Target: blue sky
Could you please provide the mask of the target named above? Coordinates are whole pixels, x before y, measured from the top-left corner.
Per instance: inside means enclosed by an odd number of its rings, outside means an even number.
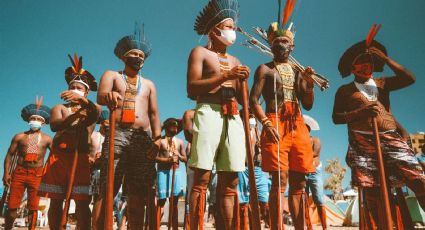
[[[123,36],[132,32],[135,20],[144,22],[146,34],[153,47],[153,53],[146,61],[142,74],[153,81],[157,87],[161,121],[171,116],[180,117],[185,109],[193,108],[195,104],[186,97],[186,78],[187,58],[192,48],[207,43],[205,38],[199,42],[199,37],[193,30],[194,19],[207,1],[193,0],[178,1],[162,0],[126,0],[58,1],[48,0],[40,1],[18,0],[16,1],[0,1],[0,92],[2,102],[0,117],[2,124],[0,135],[0,155],[3,160],[12,136],[28,128],[27,124],[20,119],[20,111],[23,106],[34,102],[36,95],[43,95],[45,104],[51,107],[62,102],[59,97],[60,92],[66,89],[63,70],[70,65],[66,55],[75,52],[84,57],[84,68],[88,70],[99,80],[102,73],[107,69],[118,70],[123,69],[123,63],[114,56],[113,50],[117,41]],[[338,157],[344,162],[347,145],[346,127],[341,125],[337,126],[332,123],[331,116],[334,96],[338,87],[351,81],[352,76],[342,80],[337,70],[338,60],[345,49],[364,38],[373,23],[382,23],[382,28],[376,38],[388,48],[389,56],[411,70],[417,77],[417,81],[412,87],[391,93],[392,111],[402,124],[411,132],[424,131],[425,102],[423,96],[425,69],[423,62],[425,58],[425,13],[425,1],[421,0],[402,1],[396,0],[346,0],[342,1],[328,0],[314,1],[298,0],[292,20],[297,28],[294,56],[302,63],[312,67],[331,81],[331,88],[324,92],[316,91],[316,100],[313,108],[308,114],[317,119],[321,126],[321,131],[313,133],[322,139],[322,160]],[[268,27],[269,23],[276,20],[277,0],[240,0],[241,14],[239,25],[248,30],[252,26]],[[229,49],[230,53],[236,56],[254,72],[255,68],[270,59],[240,45],[243,40],[242,35],[238,35],[237,43]],[[383,75],[393,74],[387,67]],[[348,174],[343,184],[349,184]],[[51,134],[47,127],[43,129]],[[94,93],[89,98],[94,99]],[[251,87],[253,75],[250,79]]]

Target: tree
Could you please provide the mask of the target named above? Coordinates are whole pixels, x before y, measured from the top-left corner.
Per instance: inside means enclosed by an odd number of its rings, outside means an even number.
[[[328,160],[325,169],[326,172],[330,174],[330,176],[326,179],[324,188],[332,191],[334,200],[338,200],[343,199],[342,191],[343,193],[342,185],[342,181],[345,175],[347,169],[341,165],[339,158],[335,158],[335,159]]]

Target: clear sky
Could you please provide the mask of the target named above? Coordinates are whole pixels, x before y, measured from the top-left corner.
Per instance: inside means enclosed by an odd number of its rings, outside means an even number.
[[[205,37],[199,42],[199,36],[193,31],[194,19],[208,1],[194,0],[175,1],[167,0],[120,0],[62,1],[46,0],[42,1],[17,0],[13,1],[0,1],[0,96],[2,104],[0,111],[1,128],[0,137],[0,155],[3,160],[13,134],[29,129],[28,125],[20,119],[20,111],[23,106],[34,102],[36,95],[43,95],[45,104],[51,107],[62,102],[58,95],[67,87],[64,77],[64,71],[70,64],[66,55],[76,52],[84,57],[84,68],[90,71],[98,81],[105,70],[121,70],[124,64],[114,56],[113,50],[117,41],[125,35],[132,33],[135,21],[144,22],[146,35],[153,47],[153,53],[146,61],[142,74],[153,81],[157,86],[160,115],[162,121],[169,117],[180,117],[186,109],[194,108],[195,103],[186,98],[186,80],[187,58],[192,48],[206,43]],[[315,1],[299,0],[295,9],[293,20],[297,30],[294,55],[302,64],[312,66],[316,71],[326,76],[331,82],[331,88],[323,93],[316,89],[314,108],[307,113],[317,119],[321,127],[321,131],[312,133],[322,139],[322,160],[338,157],[344,162],[347,145],[347,134],[346,127],[342,125],[337,126],[332,123],[331,114],[335,93],[338,87],[351,81],[352,76],[342,80],[337,69],[339,58],[344,51],[354,43],[364,39],[373,23],[382,23],[382,28],[376,38],[387,47],[390,57],[402,64],[413,72],[418,79],[414,85],[391,94],[392,111],[409,132],[425,131],[425,101],[423,96],[425,69],[423,62],[425,58],[425,1],[421,0],[402,1],[398,0],[346,0],[342,1],[328,0]],[[268,27],[269,23],[276,20],[277,10],[277,0],[240,0],[241,14],[239,25],[248,30],[253,26]],[[267,57],[239,45],[245,39],[239,34],[236,44],[228,50],[254,71],[259,64],[270,61]],[[384,75],[393,74],[386,66]],[[343,184],[348,185],[349,178],[348,174]],[[43,130],[52,134],[46,126]],[[94,93],[89,98],[94,99]],[[251,87],[253,75],[250,79]]]

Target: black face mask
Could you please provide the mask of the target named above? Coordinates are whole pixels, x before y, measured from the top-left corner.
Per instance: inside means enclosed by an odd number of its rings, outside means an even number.
[[[272,52],[274,56],[275,57],[280,58],[288,56],[289,54],[292,50],[289,45],[274,44],[271,48]]]
[[[143,59],[136,57],[127,57],[126,60],[125,64],[135,70],[138,71],[142,68],[144,61]]]

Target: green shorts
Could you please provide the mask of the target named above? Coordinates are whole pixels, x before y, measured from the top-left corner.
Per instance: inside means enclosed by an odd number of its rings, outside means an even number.
[[[224,117],[221,111],[221,105],[217,104],[201,103],[197,105],[194,119],[193,130],[193,136],[191,152],[189,162],[189,167],[208,170],[212,170],[213,165],[215,161],[217,171],[241,172],[245,170],[245,164],[246,152],[244,130],[242,121],[239,115],[228,118]]]

